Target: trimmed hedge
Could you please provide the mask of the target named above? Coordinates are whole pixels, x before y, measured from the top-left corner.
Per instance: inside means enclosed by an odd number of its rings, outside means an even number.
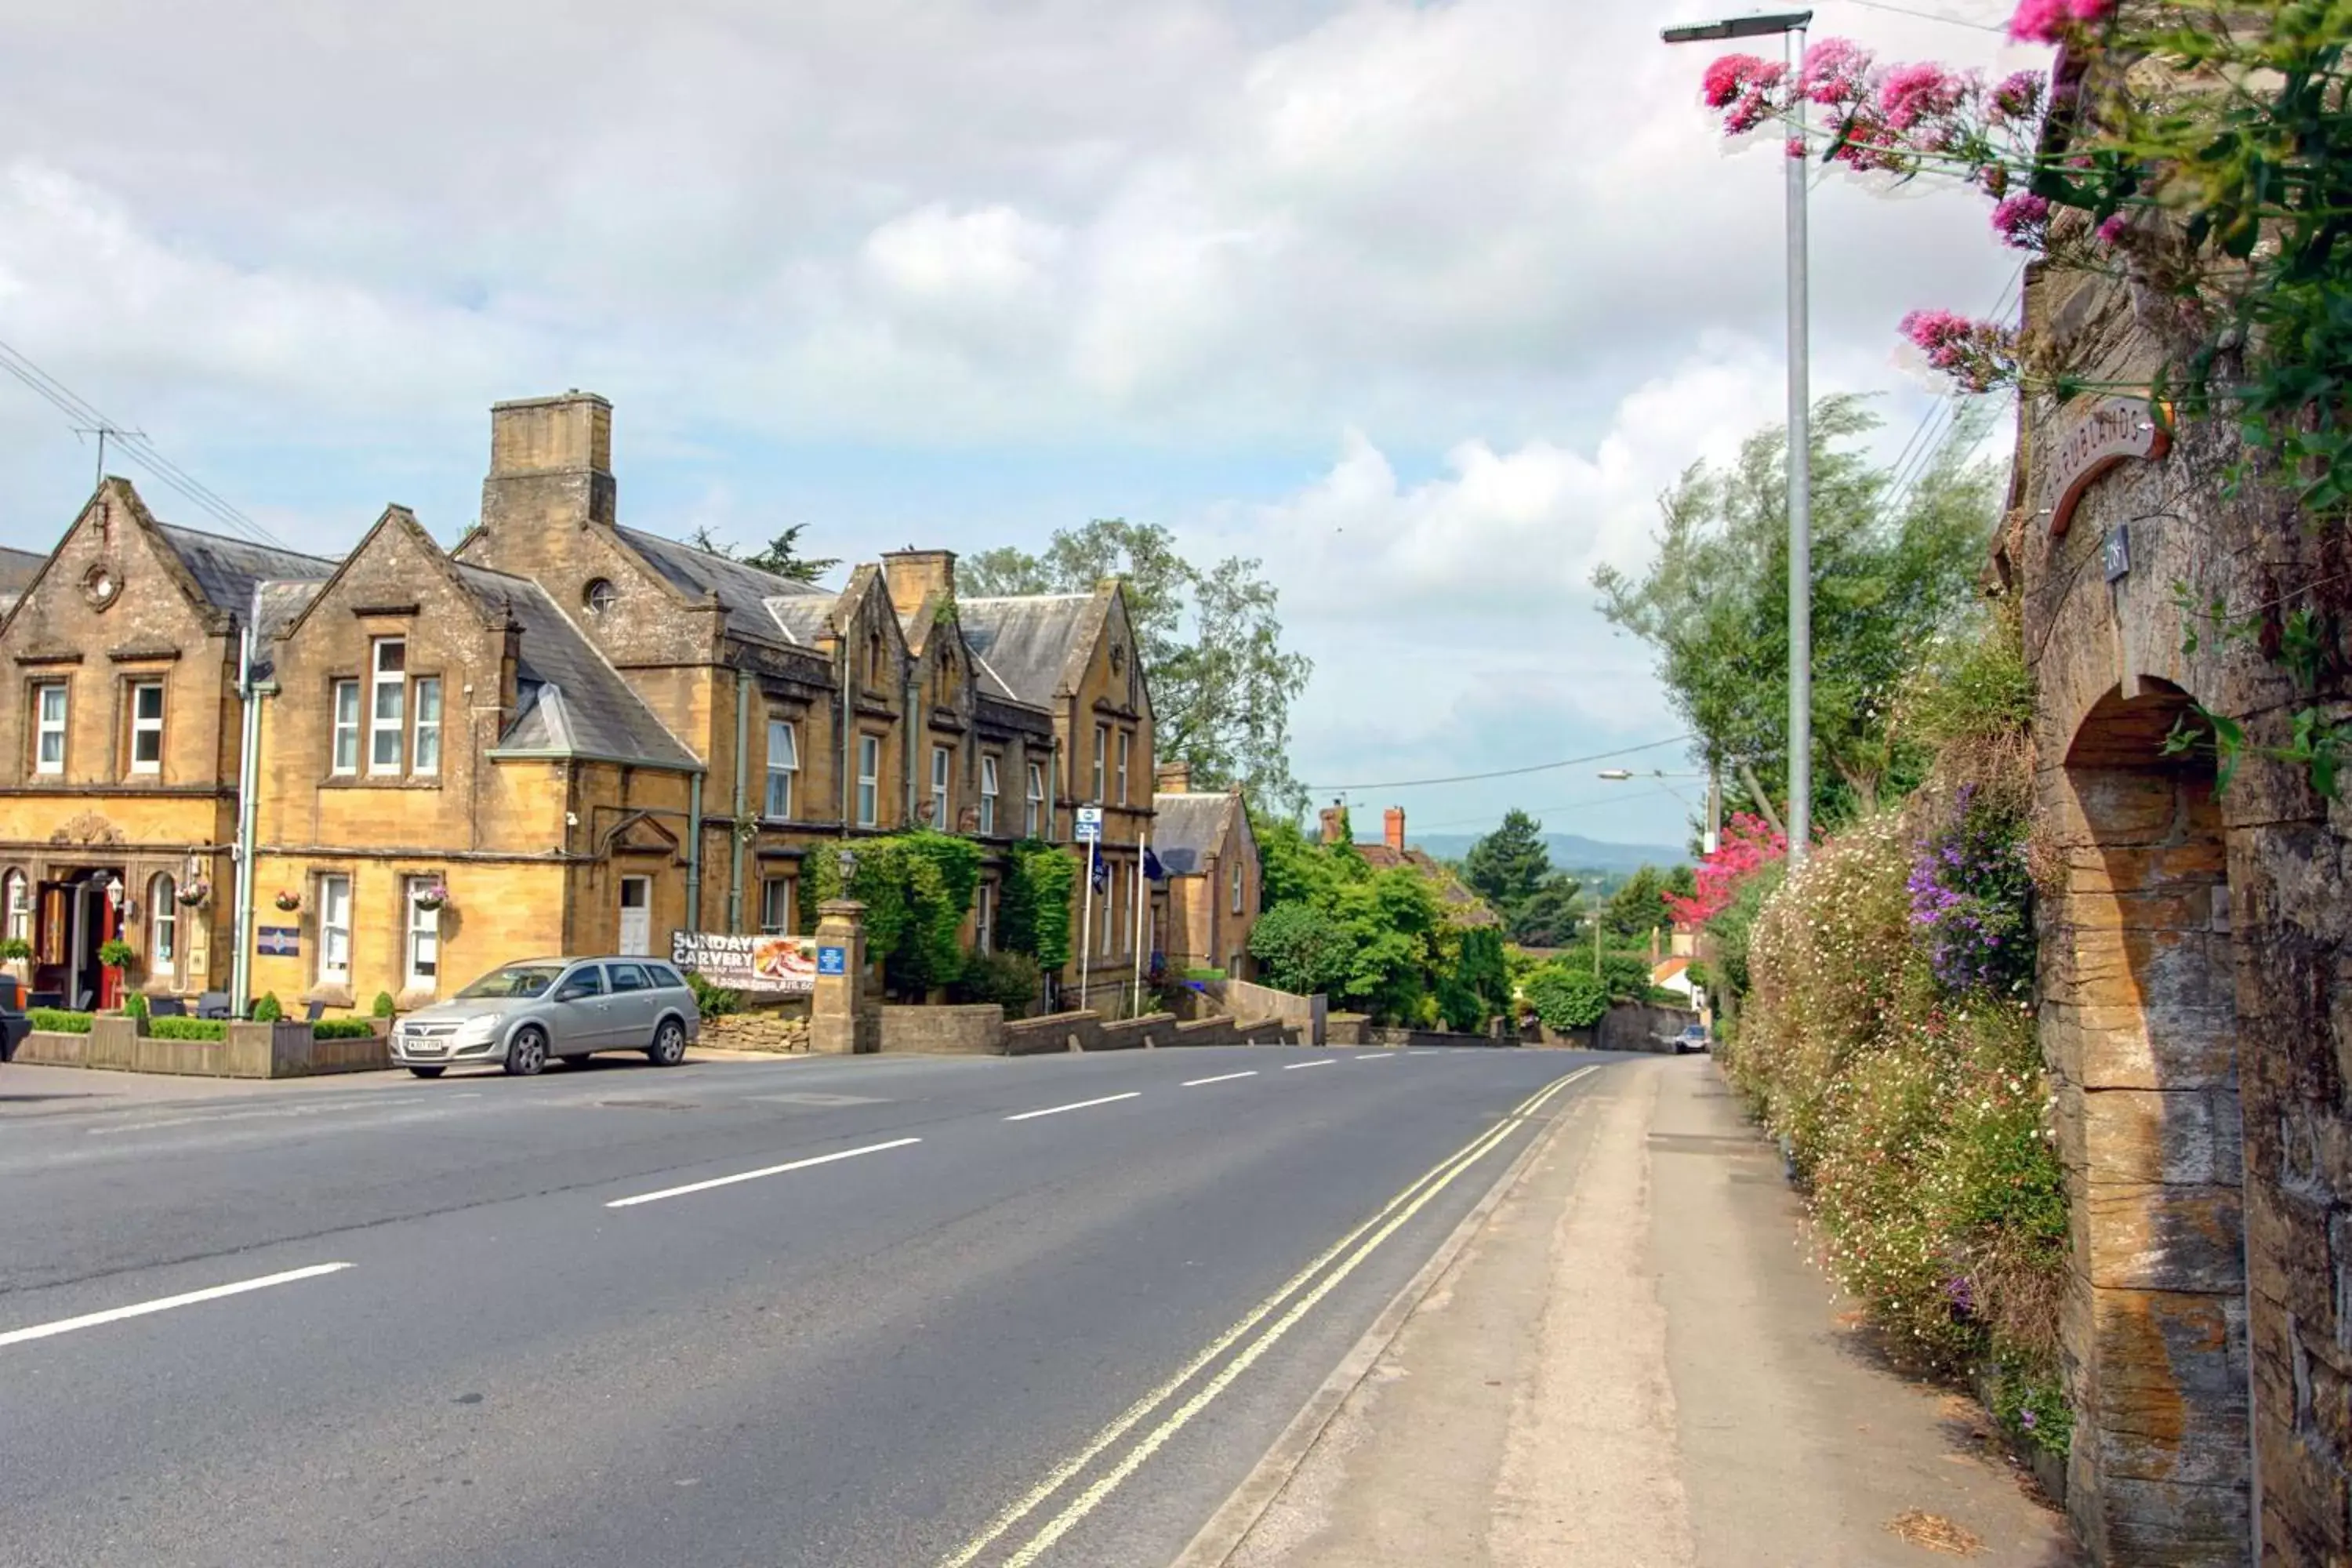
[[[50,1008],[33,1008],[26,1014],[35,1031],[88,1035],[90,1031],[95,1015],[88,1012],[77,1012]]]
[[[315,1039],[355,1039],[372,1037],[375,1032],[372,1025],[365,1019],[331,1019],[316,1021],[311,1026]]]
[[[226,1020],[179,1016],[150,1017],[147,1030],[151,1037],[198,1041],[218,1041],[226,1038]]]

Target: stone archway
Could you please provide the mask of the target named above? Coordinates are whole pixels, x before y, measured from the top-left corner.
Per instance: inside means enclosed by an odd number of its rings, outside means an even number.
[[[2069,1511],[2099,1562],[2150,1565],[2239,1563],[2248,1560],[2251,1479],[2243,1183],[2228,857],[2211,759],[2165,758],[2161,742],[2190,701],[2180,688],[2143,676],[2132,698],[2113,687],[2084,714],[2063,754],[2038,781],[2042,823],[2063,872],[2045,921],[2040,1019],[2044,1055],[2058,1084],[2058,1133],[2068,1180],[2074,1257],[2063,1321],[2066,1367],[2078,1420],[2069,1469]]]

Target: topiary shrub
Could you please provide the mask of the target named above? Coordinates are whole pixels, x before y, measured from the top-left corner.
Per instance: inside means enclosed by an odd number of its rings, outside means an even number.
[[[150,1004],[144,993],[133,991],[127,996],[123,1011],[126,1016],[137,1019],[145,1019],[150,1017]]]
[[[273,993],[267,993],[252,1006],[251,1020],[255,1022],[275,1023],[282,1020],[284,1016],[282,1006]]]
[[[389,992],[379,992],[372,1004],[371,1013],[373,1017],[386,1019],[394,1017],[396,1012],[394,999]]]

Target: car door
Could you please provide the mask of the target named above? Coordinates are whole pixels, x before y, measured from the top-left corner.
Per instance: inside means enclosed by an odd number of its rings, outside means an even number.
[[[584,963],[567,971],[551,993],[547,1012],[550,1021],[550,1051],[552,1056],[576,1054],[602,1048],[612,1042],[607,988],[602,966]]]
[[[614,961],[604,965],[611,993],[607,1003],[612,1046],[642,1047],[651,1044],[659,996],[643,963]]]

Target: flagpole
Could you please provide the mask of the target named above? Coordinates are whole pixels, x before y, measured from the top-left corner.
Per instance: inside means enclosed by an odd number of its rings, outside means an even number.
[[[1134,968],[1134,1016],[1140,1016],[1143,1011],[1141,998],[1143,984],[1145,942],[1144,923],[1146,878],[1144,873],[1150,852],[1148,829],[1139,847],[1136,870],[1135,918],[1130,929],[1135,945]]]
[[[1087,990],[1089,980],[1091,947],[1091,915],[1097,841],[1090,838],[1087,842],[1087,875],[1082,907],[1080,1009],[1087,1007]]]

